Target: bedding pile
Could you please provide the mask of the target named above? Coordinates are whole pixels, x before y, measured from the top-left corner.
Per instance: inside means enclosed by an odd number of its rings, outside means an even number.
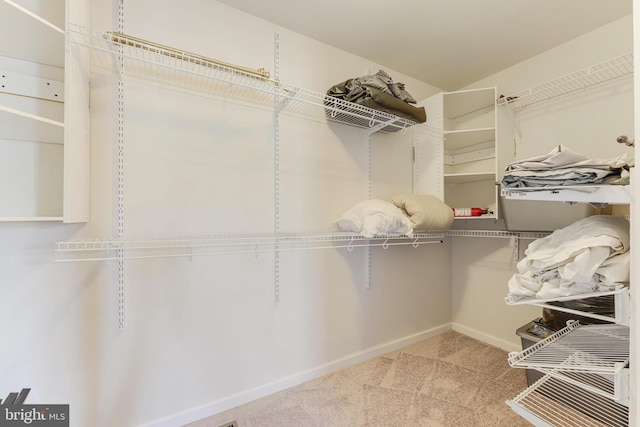
[[[376,236],[401,235],[412,237],[414,232],[444,232],[451,228],[454,220],[453,213],[449,207],[436,197],[431,195],[411,194],[403,194],[393,197],[390,201],[375,199],[360,201],[341,215],[335,223],[336,230],[356,233],[368,238]]]
[[[543,238],[536,240],[529,245],[525,252],[525,256],[517,265],[518,272],[508,281],[509,295],[512,299],[532,298],[550,299],[587,293],[613,290],[621,286],[628,286],[630,264],[629,245],[630,241],[629,222],[623,218],[606,215],[595,215],[580,220]]]
[[[349,79],[333,86],[326,91],[325,106],[339,108],[349,112],[349,107],[343,103],[332,102],[332,98],[362,105],[366,107],[385,112],[420,123],[426,122],[426,113],[424,107],[416,107],[409,104],[415,104],[416,100],[406,91],[404,83],[394,82],[390,76],[383,70],[379,70],[376,74]],[[336,112],[328,107],[325,111],[328,118],[335,116]],[[368,127],[368,118],[363,118],[361,125]],[[401,129],[388,127],[384,129],[393,131]]]
[[[501,182],[503,188],[520,188],[543,187],[573,185],[598,185],[602,184],[623,185],[629,184],[629,170],[630,166],[626,159],[626,155],[621,155],[615,158],[602,160],[590,159],[583,155],[572,151],[563,145],[559,145],[548,154],[510,163],[505,169],[505,174]]]

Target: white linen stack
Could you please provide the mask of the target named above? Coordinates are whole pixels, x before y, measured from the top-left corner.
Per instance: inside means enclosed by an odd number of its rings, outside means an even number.
[[[626,159],[626,153],[612,159],[590,159],[583,155],[572,151],[563,145],[560,145],[547,154],[510,163],[505,169],[505,174],[501,183],[504,188],[523,188],[571,185],[599,185],[603,184],[616,185],[629,185],[629,164]]]
[[[606,215],[595,215],[580,220],[543,238],[536,240],[529,245],[525,252],[525,256],[517,265],[518,272],[508,282],[510,298],[532,298],[549,299],[600,291],[613,290],[620,286],[628,286],[630,262],[629,249],[629,222],[624,218]]]

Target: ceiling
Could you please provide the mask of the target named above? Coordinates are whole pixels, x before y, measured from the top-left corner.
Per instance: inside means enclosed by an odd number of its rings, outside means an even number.
[[[221,2],[286,28],[367,59],[401,73],[446,90],[455,90],[632,13],[632,0],[370,0],[332,0],[312,1],[290,0],[218,0]]]

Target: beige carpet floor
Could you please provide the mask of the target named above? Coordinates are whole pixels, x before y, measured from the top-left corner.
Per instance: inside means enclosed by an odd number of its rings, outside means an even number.
[[[511,369],[507,362],[507,352],[453,331],[448,331],[442,334],[350,367],[190,424],[189,427],[217,427],[236,420],[238,427],[415,427],[517,427],[530,425],[504,404],[527,387],[524,369]]]

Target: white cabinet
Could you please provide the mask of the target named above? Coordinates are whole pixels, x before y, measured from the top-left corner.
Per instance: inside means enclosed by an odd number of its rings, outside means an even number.
[[[89,22],[88,0],[24,0],[16,2],[0,2],[2,21],[0,32],[5,42],[0,49],[0,195],[3,200],[0,210],[0,221],[48,221],[87,222],[89,215],[89,62],[87,53],[68,45],[65,30],[69,22]]]

